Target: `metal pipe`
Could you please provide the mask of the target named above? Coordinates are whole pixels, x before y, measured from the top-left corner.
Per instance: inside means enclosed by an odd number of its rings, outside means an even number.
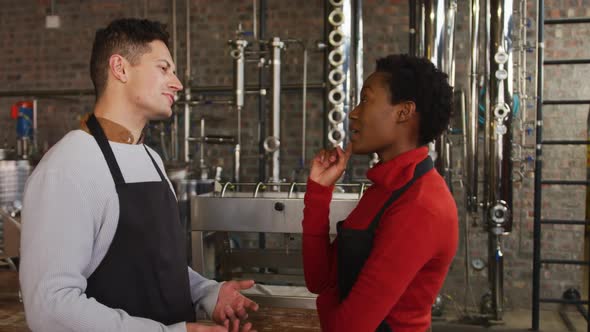
[[[489,217],[487,225],[490,233],[489,255],[493,262],[490,272],[492,291],[492,302],[495,319],[501,320],[503,312],[503,264],[503,259],[497,259],[497,252],[501,252],[500,241],[500,236],[511,231],[512,223],[512,162],[511,158],[512,142],[512,122],[513,66],[512,48],[510,32],[513,24],[513,0],[490,0],[490,9],[492,14],[490,18],[490,46],[488,53],[490,72],[488,86],[490,94],[490,102],[488,109],[491,121],[485,125],[489,127],[490,139],[489,163],[490,175],[489,181],[490,189],[487,213]]]
[[[281,132],[280,126],[281,122],[280,93],[281,95],[281,51],[285,44],[278,37],[274,37],[271,45],[273,49],[272,68],[272,131],[270,136],[265,140],[267,152],[272,152],[271,163],[271,182],[280,183],[280,154]]]
[[[38,114],[38,100],[34,98],[33,103],[33,121],[32,125],[33,129],[32,142],[32,152],[36,154],[38,146],[37,144],[37,140],[38,134],[37,136],[38,118],[37,120]]]
[[[453,55],[452,47],[452,43],[454,32],[454,13],[452,19],[447,19],[447,11],[453,13],[453,6],[456,10],[456,4],[454,1],[447,6],[448,0],[424,0],[424,6],[425,10],[424,17],[424,57],[428,58],[438,69],[444,72],[452,79],[452,63],[453,59],[448,57]],[[435,151],[434,156],[435,165],[440,174],[444,177],[448,186],[452,191],[450,148],[449,140],[445,132],[437,139],[434,144]]]
[[[303,77],[302,100],[302,141],[301,164],[301,168],[304,168],[306,164],[306,115],[307,93],[307,76],[308,58],[307,49],[304,45],[303,54]]]
[[[199,140],[200,158],[199,163],[201,174],[201,179],[206,179],[208,178],[207,169],[205,163],[205,142],[206,144],[205,137],[206,137],[205,132],[205,117],[201,117],[200,122],[200,142]]]
[[[257,34],[257,0],[253,0],[253,14],[252,12],[253,20],[253,28],[252,28],[254,40],[256,40],[258,39]]]
[[[190,65],[191,61],[190,56],[191,52],[190,48],[190,0],[186,0],[186,57],[185,80],[185,92],[184,96],[187,103],[184,106],[184,161],[188,163],[190,160],[190,146],[188,138],[190,137],[190,124],[191,118],[190,113],[191,111],[189,103],[191,99],[191,90],[190,86],[191,74],[191,70]]]
[[[537,74],[536,79],[536,89],[535,93],[536,101],[536,138],[535,161],[534,192],[534,217],[533,240],[533,273],[532,306],[532,330],[538,331],[540,318],[540,272],[541,266],[540,262],[541,240],[541,216],[542,194],[542,151],[543,105],[543,97],[544,75],[543,69],[544,55],[544,30],[545,12],[544,1],[537,1],[537,7],[536,20],[537,24],[536,63]]]
[[[471,0],[470,25],[470,74],[469,78],[470,90],[468,124],[466,128],[468,135],[465,145],[467,152],[464,159],[466,166],[466,184],[467,210],[470,212],[477,212],[478,208],[478,203],[477,199],[478,193],[478,130],[479,108],[479,91],[477,69],[478,71],[478,60],[479,54],[478,50],[479,32],[479,17],[480,15],[479,0]]]
[[[177,55],[178,57],[177,47],[178,47],[177,24],[177,4],[176,0],[171,0],[172,22],[172,54],[174,65],[178,66]],[[173,111],[173,119],[171,129],[171,159],[176,161],[178,158],[179,147],[178,140],[178,113]],[[175,98],[176,102],[178,99],[176,96]]]
[[[241,127],[242,123],[241,118],[241,113],[244,106],[245,88],[245,49],[249,43],[245,40],[237,39],[233,44],[235,48],[232,51],[232,55],[235,59],[234,63],[235,71],[234,77],[235,77],[234,85],[235,91],[235,102],[237,114],[237,144],[235,145],[234,156],[234,181],[238,183],[240,179],[241,155]]]
[[[264,147],[264,139],[266,132],[266,93],[262,92],[267,83],[266,73],[264,67],[266,60],[264,55],[260,55],[258,67],[259,76],[258,83],[258,140],[259,144],[258,149],[258,181],[266,181],[266,169],[265,165],[266,155]],[[259,28],[258,39],[263,41],[266,37],[266,18],[267,0],[260,0],[259,7]],[[266,45],[263,43],[259,43],[259,49],[262,53],[266,51]]]
[[[409,0],[409,9],[410,13],[409,18],[409,54],[415,56],[416,54],[416,34],[417,30],[416,13],[417,8],[416,7],[416,0]]]

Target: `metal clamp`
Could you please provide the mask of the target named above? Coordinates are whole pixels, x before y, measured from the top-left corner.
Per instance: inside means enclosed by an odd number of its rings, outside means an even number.
[[[227,189],[228,186],[232,185],[232,183],[228,181],[228,182],[225,183],[222,189],[221,193],[221,197],[223,198]]]
[[[258,182],[255,188],[254,195],[253,193],[253,198],[256,198],[258,195],[258,191],[259,193],[260,188],[264,186],[264,183],[262,182]]]
[[[501,200],[500,200],[496,202],[496,203],[490,210],[490,217],[494,224],[498,226],[501,226],[508,221],[510,214],[510,212],[505,201]]]
[[[269,152],[270,153],[274,152],[278,150],[280,146],[280,140],[277,138],[273,136],[269,136],[264,140],[263,144],[265,151]]]
[[[295,187],[296,187],[297,183],[295,182],[293,182],[290,186],[288,194],[288,197],[286,198],[291,198],[293,192]]]

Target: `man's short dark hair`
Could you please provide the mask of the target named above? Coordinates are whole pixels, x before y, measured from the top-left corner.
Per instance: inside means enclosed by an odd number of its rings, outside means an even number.
[[[448,125],[452,114],[453,106],[453,89],[449,84],[447,75],[436,68],[429,60],[403,54],[385,56],[377,60],[376,71],[388,74],[389,86],[392,104],[411,100],[416,106],[416,111],[419,115],[419,145],[425,145],[441,135]]]
[[[159,22],[142,19],[125,18],[112,21],[106,28],[98,29],[96,33],[92,50],[90,62],[90,75],[95,88],[95,92],[97,100],[102,94],[106,87],[109,69],[109,59],[114,54],[118,54],[122,56],[132,64],[136,64],[141,56],[150,50],[149,43],[156,40],[160,40],[168,46],[169,35],[165,29],[165,25]]]

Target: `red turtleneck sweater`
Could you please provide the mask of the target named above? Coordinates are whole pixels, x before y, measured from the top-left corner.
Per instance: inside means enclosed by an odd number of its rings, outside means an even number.
[[[458,237],[458,220],[456,204],[443,179],[435,170],[431,170],[415,182],[384,214],[377,229],[372,251],[347,298],[339,304],[337,280],[337,241],[330,243],[329,234],[329,207],[333,189],[308,180],[305,202],[303,226],[303,249],[304,271],[307,288],[312,292],[318,294],[317,307],[322,329],[327,332],[364,331],[374,331],[384,318],[395,332],[418,332],[427,330],[431,322],[431,306],[443,283],[457,249]],[[366,229],[393,191],[400,188],[412,178],[417,164],[427,156],[428,150],[425,146],[402,154],[387,162],[379,164],[368,171],[367,176],[373,183],[347,218],[344,227],[355,229]]]

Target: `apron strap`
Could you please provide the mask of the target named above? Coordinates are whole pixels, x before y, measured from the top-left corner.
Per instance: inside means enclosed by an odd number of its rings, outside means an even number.
[[[390,197],[379,211],[369,226],[367,231],[374,232],[377,227],[382,216],[389,207],[406,191],[413,185],[413,183],[429,171],[434,167],[432,159],[428,156],[416,166],[413,178],[409,181],[402,187],[392,193]]]
[[[87,121],[87,125],[92,135],[95,139],[100,148],[107,163],[111,174],[116,185],[126,184],[120,169],[110,145],[103,130],[93,112]]]
[[[145,144],[143,144],[144,147],[146,152],[150,158],[161,179],[164,183],[165,182],[165,178],[159,167],[152,156],[149,152]]]

